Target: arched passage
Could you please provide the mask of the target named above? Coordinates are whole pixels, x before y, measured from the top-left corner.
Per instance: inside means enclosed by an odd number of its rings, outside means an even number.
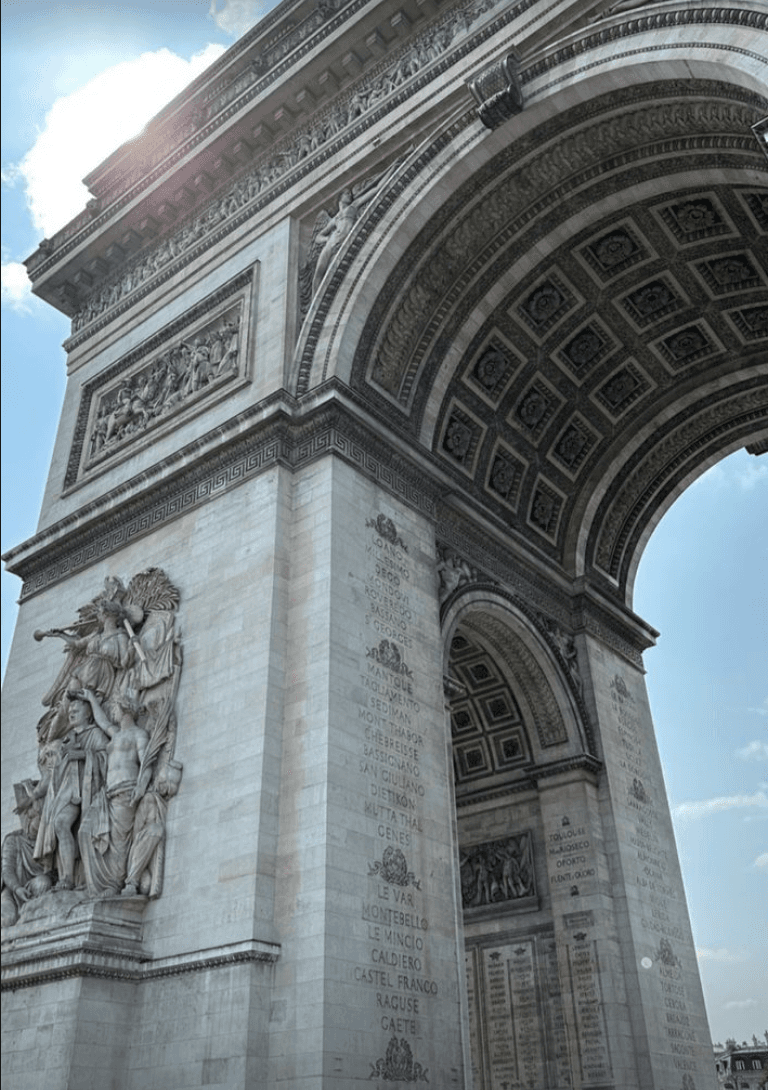
[[[734,10],[714,15],[616,16],[601,34],[582,32],[521,71],[526,108],[490,134],[459,108],[403,156],[384,195],[341,251],[304,324],[295,359],[296,389],[303,392],[333,375],[354,388],[388,428],[429,455],[458,495],[501,533],[523,538],[571,577],[588,576],[605,591],[630,605],[633,579],[644,542],[676,494],[717,458],[768,436],[766,161],[753,128],[768,111],[757,55],[728,43]],[[707,26],[705,46],[691,46],[691,22]],[[626,47],[607,66],[618,40]]]

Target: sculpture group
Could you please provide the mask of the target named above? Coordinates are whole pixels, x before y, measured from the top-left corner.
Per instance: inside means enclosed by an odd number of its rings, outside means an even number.
[[[226,314],[201,330],[190,341],[180,340],[129,377],[122,379],[101,396],[89,437],[89,458],[92,463],[110,455],[122,441],[143,431],[187,404],[196,396],[238,373],[240,346],[240,313],[238,308],[231,308]]]
[[[37,725],[39,779],[28,779],[14,786],[21,828],[10,833],[2,845],[2,925],[16,924],[30,900],[72,892],[81,899],[144,895],[155,898],[161,893],[167,806],[180,785],[182,765],[174,759],[176,734],[175,701],[183,662],[176,622],[180,594],[161,570],[153,567],[131,578],[127,588],[119,578],[107,577],[103,591],[78,611],[78,619],[66,627],[35,633],[35,639],[58,638],[64,642],[65,663],[41,703],[47,708]]]
[[[498,902],[535,896],[535,885],[530,832],[524,832],[519,835],[470,847],[462,852],[460,861],[461,871],[462,901],[465,909],[494,904]]]

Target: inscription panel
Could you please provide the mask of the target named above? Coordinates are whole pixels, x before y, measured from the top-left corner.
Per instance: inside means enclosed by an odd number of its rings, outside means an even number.
[[[528,1090],[548,1086],[569,1086],[571,1081],[568,1049],[554,938],[549,934],[525,936],[468,950],[467,963],[473,1069],[476,1090]]]
[[[612,1080],[611,1065],[600,983],[600,971],[596,941],[587,939],[581,932],[575,936],[576,941],[568,945],[568,958],[570,990],[575,1015],[576,1037],[582,1084],[590,1086],[608,1085]]]
[[[449,1070],[459,1070],[461,1041],[448,1036],[459,987],[452,888],[448,771],[444,742],[445,717],[440,676],[428,670],[430,639],[439,647],[437,600],[426,574],[431,559],[407,525],[373,509],[349,535],[345,621],[352,635],[345,657],[349,688],[342,719],[343,769],[337,784],[347,810],[339,809],[340,838],[360,846],[343,861],[345,889],[350,887],[349,871],[355,870],[356,919],[342,942],[349,1004],[366,1029],[365,1077],[384,1088],[391,1081],[449,1083]]]

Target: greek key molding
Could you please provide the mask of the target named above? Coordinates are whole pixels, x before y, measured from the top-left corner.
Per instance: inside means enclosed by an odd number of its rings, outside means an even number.
[[[199,451],[201,440],[184,448],[127,484],[139,486],[143,478],[149,486],[141,496],[109,510],[116,496],[112,492],[4,555],[9,569],[24,579],[21,600],[41,591],[192,510],[276,466],[299,469],[326,455],[337,455],[427,518],[434,519],[435,499],[421,472],[393,447],[389,447],[338,404],[322,406],[299,420],[292,419],[297,404],[285,392],[273,398],[270,417],[255,421],[249,434],[227,441],[189,468],[182,467],[186,456]],[[257,414],[265,416],[265,403],[243,413],[211,434],[221,440],[226,430],[233,435]],[[36,549],[35,555],[15,559],[32,547]]]

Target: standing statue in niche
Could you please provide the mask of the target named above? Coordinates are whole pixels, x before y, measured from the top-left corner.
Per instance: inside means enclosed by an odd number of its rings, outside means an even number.
[[[78,611],[78,619],[68,626],[35,633],[35,639],[56,638],[64,640],[65,663],[43,700],[46,709],[37,726],[39,778],[17,786],[17,807],[22,826],[3,841],[3,922],[23,921],[25,905],[36,897],[69,894],[80,900],[112,896],[161,895],[167,809],[180,784],[182,767],[174,758],[177,725],[174,710],[183,661],[177,623],[179,593],[161,569],[151,568],[134,576],[126,587],[118,577],[107,577],[102,592]]]

